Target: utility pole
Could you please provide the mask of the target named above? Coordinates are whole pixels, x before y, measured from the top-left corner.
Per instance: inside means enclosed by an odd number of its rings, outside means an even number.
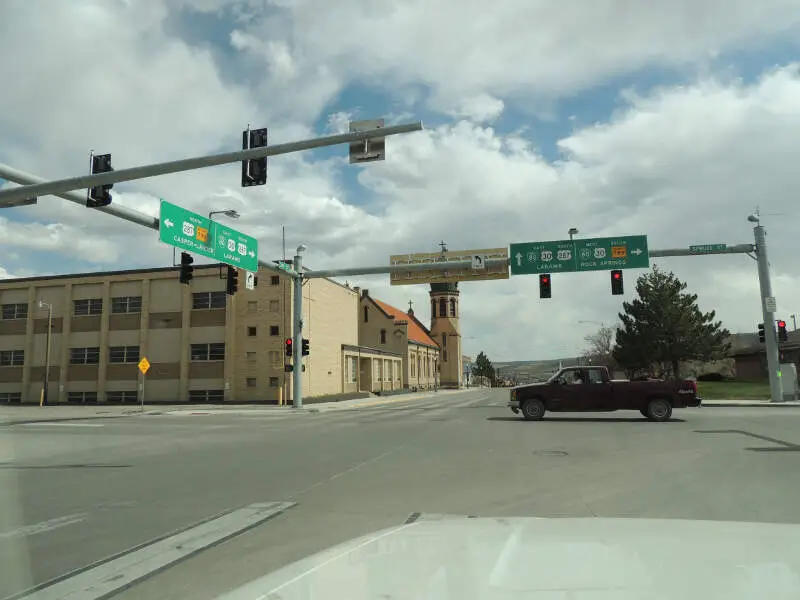
[[[48,403],[50,367],[52,328],[52,304],[39,300],[39,306],[43,308],[47,306],[48,312],[48,322],[46,344],[45,371],[42,395],[41,405],[47,405]]]
[[[791,314],[790,317],[792,318],[793,324],[793,331],[796,331],[797,329],[796,314]]]
[[[748,220],[755,223],[754,231],[755,251],[757,262],[761,296],[763,323],[764,323],[767,364],[772,402],[782,402],[781,379],[778,344],[775,321],[775,299],[773,295],[770,276],[766,240],[766,233],[764,228],[759,222],[758,214],[748,216]]]
[[[293,266],[297,275],[293,280],[294,291],[293,324],[293,341],[292,346],[293,372],[293,408],[302,410],[302,371],[303,307],[303,279],[302,254],[307,247],[301,244],[297,247]]]

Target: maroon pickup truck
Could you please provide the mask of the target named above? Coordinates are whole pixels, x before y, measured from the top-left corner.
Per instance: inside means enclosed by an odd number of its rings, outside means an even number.
[[[516,414],[521,413],[526,420],[541,420],[546,412],[607,412],[619,410],[637,410],[644,416],[653,421],[668,421],[671,417],[673,408],[696,407],[703,401],[698,397],[696,382],[687,380],[657,380],[653,379],[641,381],[611,380],[606,367],[572,367],[561,369],[546,382],[513,387],[510,392],[509,408]]]

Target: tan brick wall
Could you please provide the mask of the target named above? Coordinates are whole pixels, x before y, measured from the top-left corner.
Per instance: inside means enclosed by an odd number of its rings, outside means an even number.
[[[440,292],[431,294],[432,309],[436,309],[436,317],[432,318],[431,329],[431,335],[440,347],[441,356],[439,360],[440,366],[440,384],[444,387],[454,387],[458,385],[462,377],[463,371],[459,316],[460,312],[460,300],[457,294]],[[439,303],[441,299],[445,299],[447,316],[443,317],[439,311]],[[451,299],[455,301],[455,316],[451,316],[450,303]],[[446,342],[443,341],[443,334],[447,336]]]
[[[407,387],[409,382],[408,367],[408,355],[409,351],[408,336],[408,323],[395,324],[394,318],[389,318],[366,296],[361,296],[360,301],[360,307],[358,311],[358,345],[367,348],[372,348],[398,354],[403,357],[401,369],[402,373],[401,387]],[[384,344],[381,334],[382,330],[386,332]],[[367,318],[365,322],[365,309]]]
[[[303,303],[304,337],[309,339],[310,355],[304,358],[306,369],[304,380],[304,394],[308,397],[342,393],[343,369],[342,345],[358,345],[358,331],[357,316],[359,299],[357,291],[324,279],[309,279],[303,288]]]

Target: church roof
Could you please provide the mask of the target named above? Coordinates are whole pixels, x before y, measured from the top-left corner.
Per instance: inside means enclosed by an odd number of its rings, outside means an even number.
[[[413,316],[377,299],[370,297],[373,302],[395,321],[408,321],[408,337],[409,341],[424,345],[438,348],[438,344],[432,339],[430,335],[421,323]]]

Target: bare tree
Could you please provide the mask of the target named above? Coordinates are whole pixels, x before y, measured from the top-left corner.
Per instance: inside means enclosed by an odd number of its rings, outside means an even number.
[[[613,368],[616,362],[613,357],[613,352],[616,333],[617,328],[603,325],[598,331],[585,337],[584,339],[588,347],[584,353],[583,357],[594,364],[603,365]]]

